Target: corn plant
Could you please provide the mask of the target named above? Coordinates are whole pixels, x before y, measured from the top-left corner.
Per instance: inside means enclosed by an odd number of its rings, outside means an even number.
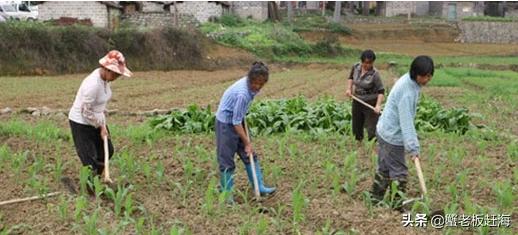
[[[307,200],[303,193],[301,191],[302,186],[306,183],[302,182],[301,182],[295,190],[293,191],[292,196],[292,201],[293,219],[293,223],[296,225],[300,223],[303,223],[305,219],[304,210],[307,204]]]
[[[68,201],[64,195],[60,195],[59,199],[59,203],[56,207],[56,210],[60,219],[63,221],[65,221],[67,220],[69,215],[68,206]]]
[[[513,192],[513,187],[510,181],[508,180],[504,180],[506,181],[497,182],[493,189],[497,197],[497,202],[501,209],[503,209],[512,208],[515,201],[515,195]]]
[[[86,166],[82,166],[84,167],[81,167],[79,177],[80,175],[80,189],[81,195],[86,195],[87,193],[88,182],[90,178],[91,174],[91,172],[90,167]]]
[[[136,234],[144,234],[144,225],[146,218],[144,217],[139,217],[136,222],[135,224],[135,228]]]
[[[141,163],[141,168],[143,173],[146,180],[146,184],[148,187],[148,189],[150,189],[153,182],[153,176],[152,169],[148,161]]]
[[[93,183],[91,182],[89,182],[91,188],[93,188],[95,193],[96,198],[100,198],[104,192],[106,187],[101,181],[98,175],[93,178]]]
[[[368,209],[368,213],[369,217],[372,217],[373,215],[373,207],[372,196],[370,192],[368,191],[364,191],[362,194],[362,200],[364,204],[367,208]]]
[[[134,177],[139,170],[139,165],[135,158],[133,154],[127,151],[122,151],[116,159],[116,163],[123,173],[125,177],[128,181],[133,181]]]
[[[271,214],[274,219],[271,220],[272,224],[277,228],[277,231],[282,231],[284,230],[283,215],[286,208],[286,205],[279,204],[275,207],[268,208],[269,213]]]
[[[63,162],[63,160],[60,154],[58,154],[56,158],[56,162],[53,166],[53,170],[54,178],[55,182],[59,182],[60,178],[61,179],[65,165]]]
[[[158,184],[160,185],[162,183],[165,176],[165,168],[162,161],[158,161],[158,162],[155,168],[156,179]]]
[[[84,226],[82,226],[83,233],[88,234],[97,234],[99,233],[98,229],[99,209],[97,209],[99,208],[95,209],[93,213],[89,214],[89,215],[85,213],[83,217]]]
[[[12,156],[11,163],[11,168],[14,169],[15,174],[17,177],[17,179],[20,175],[22,167],[25,165],[29,154],[29,151],[25,151],[22,153],[17,153]]]
[[[457,175],[456,179],[458,187],[460,187],[462,192],[464,192],[466,188],[467,178],[470,170],[469,169],[465,169],[461,171],[457,174]]]
[[[115,216],[117,216],[121,215],[122,210],[124,207],[128,197],[130,197],[130,190],[134,187],[131,185],[127,186],[129,187],[125,187],[118,184],[116,192],[111,188],[108,187],[105,191],[106,195],[114,202],[114,210]],[[128,200],[131,202],[131,199]],[[130,206],[132,206],[131,203]]]
[[[183,184],[179,182],[170,181],[169,183],[173,189],[172,191],[178,191],[180,195],[180,202],[185,208],[187,205],[187,204],[189,193],[193,185],[193,181],[191,180],[187,180],[187,182]],[[175,193],[173,196],[173,198],[177,198]]]
[[[215,178],[211,178],[207,187],[204,198],[204,202],[202,206],[203,211],[206,215],[210,215],[209,216],[214,214],[215,206],[217,198],[216,185],[217,185],[216,180]]]
[[[256,224],[255,233],[258,234],[267,234],[268,225],[268,221],[263,217],[265,216],[261,216]]]
[[[344,170],[346,177],[346,181],[343,186],[344,190],[350,195],[352,195],[356,189],[356,186],[360,179],[359,173],[357,167],[357,156],[355,152],[351,152],[353,153],[348,154],[344,161]]]
[[[8,146],[4,144],[5,145],[0,146],[0,169],[2,169],[4,168],[4,164],[12,157],[12,154]]]
[[[173,225],[170,229],[169,234],[172,235],[185,235],[183,234],[187,235],[192,234],[187,228],[176,226],[178,225]]]
[[[88,201],[87,200],[84,196],[79,196],[76,200],[75,204],[74,217],[76,221],[79,221],[81,219],[82,211],[86,209]]]

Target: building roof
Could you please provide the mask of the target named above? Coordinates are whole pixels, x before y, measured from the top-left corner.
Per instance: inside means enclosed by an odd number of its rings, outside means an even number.
[[[97,1],[100,3],[105,5],[109,7],[120,9],[122,9],[122,7],[118,2],[114,1]],[[37,5],[42,4],[49,1],[32,1],[31,4],[33,5]]]

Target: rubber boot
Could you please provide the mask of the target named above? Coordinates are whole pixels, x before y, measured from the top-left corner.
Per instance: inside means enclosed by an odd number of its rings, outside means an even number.
[[[377,173],[374,180],[372,187],[371,196],[371,200],[374,205],[375,205],[382,201],[384,197],[386,190],[388,187],[390,183],[390,178],[386,177],[381,174]]]
[[[234,172],[235,171],[231,170],[220,171],[220,192],[226,194],[225,196],[225,200],[227,204],[235,204],[232,193],[233,189],[234,181]]]
[[[265,187],[263,181],[263,177],[262,173],[261,168],[258,161],[256,159],[255,162],[255,170],[256,172],[259,189],[261,196],[272,194],[276,191],[276,187]],[[253,173],[251,164],[245,164],[245,166],[250,184],[255,190],[254,186]]]
[[[397,191],[391,204],[393,209],[400,212],[404,212],[403,209],[403,200],[402,196],[406,193],[406,187],[407,183],[406,179],[401,179],[399,180],[395,180],[393,181],[397,183],[397,188],[396,186]]]

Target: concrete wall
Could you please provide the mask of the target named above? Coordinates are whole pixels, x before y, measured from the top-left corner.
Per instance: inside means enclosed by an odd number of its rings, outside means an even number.
[[[69,17],[81,19],[90,19],[95,27],[107,27],[109,26],[107,6],[101,3],[97,2],[76,1],[58,2],[54,2],[48,1],[43,3],[38,6],[38,19],[45,21],[45,20],[58,19],[61,17]]]
[[[478,16],[483,15],[483,6],[481,9],[477,4],[482,4],[484,3],[468,2],[451,2],[453,1],[448,2],[442,1],[444,2],[430,2],[430,15],[434,16],[438,16],[444,18],[448,18],[449,8],[449,4],[454,4],[456,11],[456,19],[459,20],[465,17],[474,16]]]
[[[416,13],[416,2],[401,2],[393,1],[391,2],[385,2],[385,16],[389,17],[401,15],[407,15],[409,11],[414,14]]]
[[[174,14],[167,12],[150,12],[146,13],[138,13],[123,15],[122,20],[125,24],[129,24],[137,27],[146,28],[151,28],[164,27],[175,26],[175,18]],[[193,16],[189,15],[178,15],[178,24],[177,26],[181,28],[194,27],[198,26],[198,22]]]
[[[430,7],[430,2],[426,1],[422,2],[416,2],[416,10],[415,14],[418,16],[425,16],[429,15]]]
[[[518,24],[511,22],[459,22],[458,26],[461,32],[461,37],[460,35],[461,42],[470,43],[500,43],[504,44],[511,43],[518,43]]]
[[[267,3],[266,1],[262,2],[257,1],[241,2],[238,1],[234,2],[230,2],[231,6],[231,9],[233,13],[243,18],[246,18],[251,17],[255,20],[262,21],[266,20],[268,17],[268,8]]]
[[[219,17],[223,15],[223,7],[221,4],[217,4],[213,2],[203,1],[196,2],[190,1],[185,1],[185,2],[177,4],[178,13],[187,15],[191,15],[197,20],[202,23],[207,22],[212,17]],[[174,14],[174,6],[171,6],[170,11]]]
[[[164,4],[153,2],[141,1],[143,2],[139,2],[142,4],[142,12],[163,12],[164,10]]]

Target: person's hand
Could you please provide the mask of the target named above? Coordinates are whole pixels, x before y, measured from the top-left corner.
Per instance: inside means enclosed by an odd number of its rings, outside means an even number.
[[[375,108],[374,112],[377,114],[380,114],[381,112],[381,106],[380,105],[376,105]]]
[[[348,97],[352,97],[352,94],[350,89],[347,89],[346,92],[346,96]]]
[[[419,159],[419,155],[413,155],[411,158],[412,161],[415,161],[415,159]]]
[[[253,155],[253,151],[251,143],[249,143],[245,145],[245,151],[248,156]]]
[[[106,125],[102,125],[104,126],[101,126],[100,133],[101,136],[104,140],[104,138],[108,138],[108,134],[109,135],[107,130]]]

